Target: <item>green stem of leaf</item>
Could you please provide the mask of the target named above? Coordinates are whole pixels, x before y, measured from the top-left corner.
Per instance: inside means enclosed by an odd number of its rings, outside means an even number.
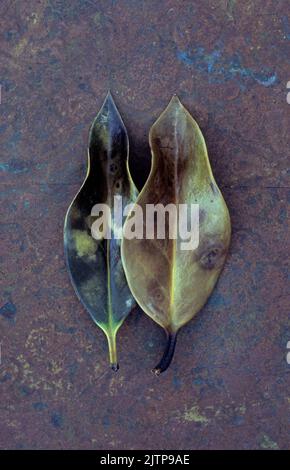
[[[114,335],[107,335],[107,336],[109,351],[110,367],[111,365],[112,370],[116,371],[119,369],[119,365],[117,361],[116,339],[116,334],[112,334]]]

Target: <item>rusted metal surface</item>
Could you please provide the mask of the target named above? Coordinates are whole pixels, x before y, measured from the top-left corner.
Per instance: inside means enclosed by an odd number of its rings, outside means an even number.
[[[3,193],[1,214],[2,230],[1,356],[0,377],[1,409],[0,448],[174,449],[253,448],[289,448],[290,367],[286,361],[286,344],[290,339],[289,300],[287,296],[287,256],[289,252],[286,212],[288,198],[287,161],[290,146],[289,119],[290,106],[286,103],[286,83],[290,80],[289,57],[290,22],[288,2],[243,1],[91,1],[77,0],[62,2],[55,0],[23,2],[1,1],[2,32],[1,41],[1,144]],[[231,212],[233,232],[230,254],[216,289],[203,311],[181,331],[173,364],[163,376],[156,378],[150,372],[165,345],[162,330],[140,312],[134,312],[125,323],[119,335],[120,371],[114,374],[108,366],[105,337],[94,326],[74,294],[65,268],[62,238],[63,219],[68,204],[84,179],[89,125],[100,107],[108,88],[112,91],[128,130],[131,145],[132,173],[140,188],[149,170],[148,130],[173,93],[177,93],[201,126],[207,142],[213,169]]]

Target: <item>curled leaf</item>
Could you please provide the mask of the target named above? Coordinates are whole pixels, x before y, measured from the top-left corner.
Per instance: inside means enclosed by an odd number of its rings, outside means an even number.
[[[114,198],[122,196],[124,204],[132,203],[136,198],[137,194],[128,169],[128,138],[126,129],[110,94],[108,94],[102,107],[92,124],[89,137],[88,160],[88,168],[85,180],[70,206],[66,215],[64,229],[64,245],[67,264],[73,286],[77,295],[95,322],[105,332],[108,342],[111,367],[118,370],[116,346],[116,333],[123,322],[136,303],[128,287],[124,273],[120,253],[120,240],[115,236],[121,227],[114,218]],[[98,219],[92,210],[96,204],[105,204],[111,210],[102,214],[104,227],[112,230],[111,239],[103,238],[98,240],[92,236],[93,225]]]
[[[124,238],[122,242],[122,260],[129,286],[135,298],[144,311],[166,331],[168,339],[164,356],[153,371],[158,375],[168,367],[173,356],[177,333],[204,305],[212,291],[224,264],[230,241],[231,230],[228,209],[213,176],[208,157],[204,138],[197,124],[175,95],[165,110],[151,128],[149,138],[152,155],[152,163],[150,175],[136,202],[146,213],[147,204],[162,204],[166,206],[170,204],[199,204],[199,244],[194,250],[182,249],[182,240],[177,232],[177,239],[171,239],[167,223],[164,239],[129,239]],[[130,215],[125,222],[124,231],[130,222]],[[144,217],[144,232],[147,221]]]

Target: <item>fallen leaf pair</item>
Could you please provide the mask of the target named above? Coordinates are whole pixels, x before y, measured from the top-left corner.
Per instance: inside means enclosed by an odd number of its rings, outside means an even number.
[[[202,308],[212,291],[225,261],[231,234],[230,218],[226,204],[212,174],[204,138],[196,122],[175,96],[151,128],[149,138],[152,155],[151,173],[139,195],[130,175],[128,163],[129,147],[127,131],[110,94],[108,94],[102,107],[91,127],[89,138],[88,161],[88,171],[84,182],[69,208],[65,219],[64,234],[65,255],[72,283],[78,297],[90,314],[95,323],[104,331],[108,340],[111,367],[117,371],[116,333],[137,302],[146,314],[166,330],[167,342],[163,357],[153,371],[157,375],[166,370],[172,360],[178,331],[185,324]],[[145,211],[147,204],[176,204],[199,204],[199,244],[195,250],[181,250],[179,239],[171,239],[167,229],[165,239],[128,239],[124,237],[122,242],[117,238],[97,240],[92,237],[91,228],[93,223],[92,208],[96,203],[104,203],[112,208],[115,196],[122,196],[123,204],[136,203]],[[118,229],[113,219],[107,221],[113,232]],[[124,223],[124,230],[130,219],[130,214]]]

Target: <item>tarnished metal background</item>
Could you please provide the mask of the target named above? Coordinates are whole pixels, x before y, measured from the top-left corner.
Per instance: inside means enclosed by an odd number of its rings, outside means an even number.
[[[207,0],[203,1],[73,0],[33,0],[28,2],[2,0],[0,7],[1,23],[1,180],[3,189],[1,215],[2,230],[1,255],[2,292],[0,318],[1,340],[0,392],[0,448],[144,449],[289,448],[290,366],[286,362],[287,343],[290,339],[289,304],[287,297],[287,258],[289,254],[287,215],[290,107],[286,100],[286,85],[290,78],[290,22],[288,1]],[[169,371],[157,379],[149,372],[161,355],[164,339],[162,330],[140,312],[134,312],[119,332],[120,372],[114,373],[108,367],[106,341],[74,295],[64,264],[62,231],[64,215],[85,174],[88,129],[109,88],[112,92],[129,132],[133,175],[139,186],[145,181],[150,165],[148,130],[175,91],[200,124],[206,139],[214,172],[231,212],[233,229],[231,251],[218,285],[206,307],[180,334],[174,361]]]

